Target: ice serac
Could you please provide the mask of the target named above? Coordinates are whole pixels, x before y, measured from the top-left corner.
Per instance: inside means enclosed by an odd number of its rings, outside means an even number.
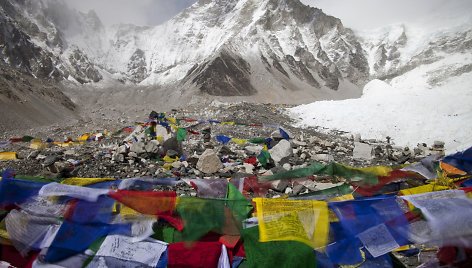
[[[369,64],[369,71],[372,78],[384,80],[389,80],[400,77],[416,69],[433,69],[424,74],[430,87],[435,87],[444,83],[449,77],[456,77],[472,71],[469,58],[472,51],[472,38],[471,21],[467,23],[452,25],[444,25],[443,29],[428,30],[416,27],[413,25],[393,25],[379,29],[367,32],[359,33],[360,39],[362,44],[365,49]],[[462,58],[462,60],[457,60],[457,58]]]

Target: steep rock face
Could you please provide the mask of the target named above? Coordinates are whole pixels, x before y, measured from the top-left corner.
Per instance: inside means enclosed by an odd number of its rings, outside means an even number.
[[[69,8],[62,0],[25,0],[23,1],[2,1],[0,5],[0,40],[1,56],[6,64],[16,69],[39,78],[58,81],[62,79],[68,79],[70,75],[81,83],[94,82],[99,82],[102,78],[99,74],[94,62],[90,61],[85,53],[76,46],[72,45],[74,36],[80,35],[82,40],[85,32],[90,33],[90,29],[97,33],[103,26],[95,13],[83,14]]]
[[[14,21],[5,16],[0,16],[0,50],[1,64],[5,64],[26,73],[30,73],[39,78],[48,78],[55,74],[55,69],[51,55],[33,43],[29,36],[29,35],[18,29]]]
[[[251,74],[251,67],[244,59],[227,51],[222,51],[213,59],[190,71],[188,75],[197,74],[193,78],[192,82],[200,86],[201,91],[210,95],[219,96],[248,96],[256,93],[256,89],[252,85],[249,78]]]
[[[131,57],[128,64],[128,72],[130,75],[133,82],[138,83],[142,81],[148,76],[148,72],[146,66],[146,59],[144,51],[140,49],[137,49],[133,55]]]
[[[90,82],[99,82],[103,78],[101,74],[95,69],[94,65],[82,51],[76,48],[69,56],[69,61],[73,69],[73,73],[71,74],[76,80],[82,84]]]

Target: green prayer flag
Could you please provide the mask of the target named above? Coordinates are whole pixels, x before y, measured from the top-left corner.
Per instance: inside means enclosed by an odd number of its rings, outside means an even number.
[[[263,242],[259,242],[259,231],[258,226],[242,230],[242,235],[244,242],[244,247],[247,259],[248,267],[281,267],[279,268],[304,267],[311,268],[316,267],[315,251],[311,247],[303,243],[295,241],[283,241]]]
[[[258,160],[260,164],[264,167],[268,164],[271,157],[269,152],[266,150],[262,150],[260,154],[257,157]]]
[[[187,130],[183,128],[179,128],[177,131],[177,141],[181,141],[179,142],[186,140],[187,136]]]
[[[248,200],[246,198],[232,183],[228,183],[227,198],[227,206],[229,207],[238,223],[240,223],[246,219],[247,219],[249,214],[253,209],[252,203]]]
[[[176,208],[184,223],[184,227],[182,234],[185,241],[196,241],[211,231],[221,233],[224,225],[225,219],[224,204],[225,200],[219,200],[205,199],[190,197],[181,197]]]
[[[255,138],[249,139],[250,144],[251,143],[258,144],[263,144],[267,141],[265,140],[267,139],[263,138],[258,137],[260,138]]]
[[[177,230],[173,227],[167,225],[163,225],[159,224],[160,225],[153,226],[153,230],[154,234],[151,237],[157,240],[166,242],[167,243],[174,243],[183,242],[184,240],[182,236],[182,233]]]
[[[34,139],[36,139],[34,137],[30,136],[23,136],[22,139],[23,142],[29,142],[33,140]]]
[[[335,176],[342,177],[346,179],[352,179],[361,180],[367,184],[374,185],[378,183],[378,178],[376,174],[348,167],[335,163],[331,163],[327,165],[322,164],[315,161],[313,164],[305,168],[296,169],[288,171],[275,174],[274,175],[261,177],[261,180],[281,180],[288,179],[301,178],[310,176],[315,175],[322,175]]]

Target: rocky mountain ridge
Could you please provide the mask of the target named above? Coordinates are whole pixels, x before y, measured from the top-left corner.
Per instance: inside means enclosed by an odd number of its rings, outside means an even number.
[[[22,1],[4,1],[2,5],[3,27],[10,30],[2,40],[4,61],[9,65],[40,78],[72,80],[83,84],[104,81],[105,76],[125,83],[147,85],[162,84],[167,85],[172,84],[196,88],[207,95],[245,96],[276,91],[283,95],[285,91],[302,91],[314,98],[329,98],[337,89],[354,88],[358,95],[361,87],[367,82],[367,62],[353,32],[343,27],[340,20],[324,14],[321,10],[305,6],[298,1],[268,0],[262,2],[251,0],[229,1],[199,1],[167,23],[152,28],[129,25],[119,25],[106,29],[93,11],[86,14],[72,10],[59,0],[46,0],[36,1],[26,0]],[[21,50],[7,42],[17,37],[20,41]],[[11,51],[27,50],[21,53],[22,58]],[[33,63],[41,63],[36,67]]]

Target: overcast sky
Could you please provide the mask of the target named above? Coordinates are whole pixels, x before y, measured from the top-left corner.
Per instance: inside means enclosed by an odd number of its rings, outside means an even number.
[[[109,25],[121,23],[132,23],[138,25],[156,25],[168,20],[190,5],[196,2],[196,0],[65,0],[69,5],[81,11],[86,12],[92,9],[94,9],[104,24]]]
[[[426,26],[432,26],[439,27],[443,23],[448,23],[457,20],[461,20],[465,17],[470,17],[472,14],[472,0],[301,0],[302,2],[322,9],[327,14],[340,18],[346,26],[351,27],[357,30],[365,30],[382,27],[391,24],[404,23],[431,24]]]
[[[300,0],[305,3],[322,9],[328,14],[340,18],[346,26],[359,30],[366,30],[381,27],[390,24],[406,22],[435,23],[439,25],[444,21],[472,14],[472,0]],[[139,25],[154,25],[159,24],[171,18],[185,8],[193,4],[197,0],[65,0],[72,6],[82,11],[94,9],[105,24],[109,25],[119,23],[131,23]]]

